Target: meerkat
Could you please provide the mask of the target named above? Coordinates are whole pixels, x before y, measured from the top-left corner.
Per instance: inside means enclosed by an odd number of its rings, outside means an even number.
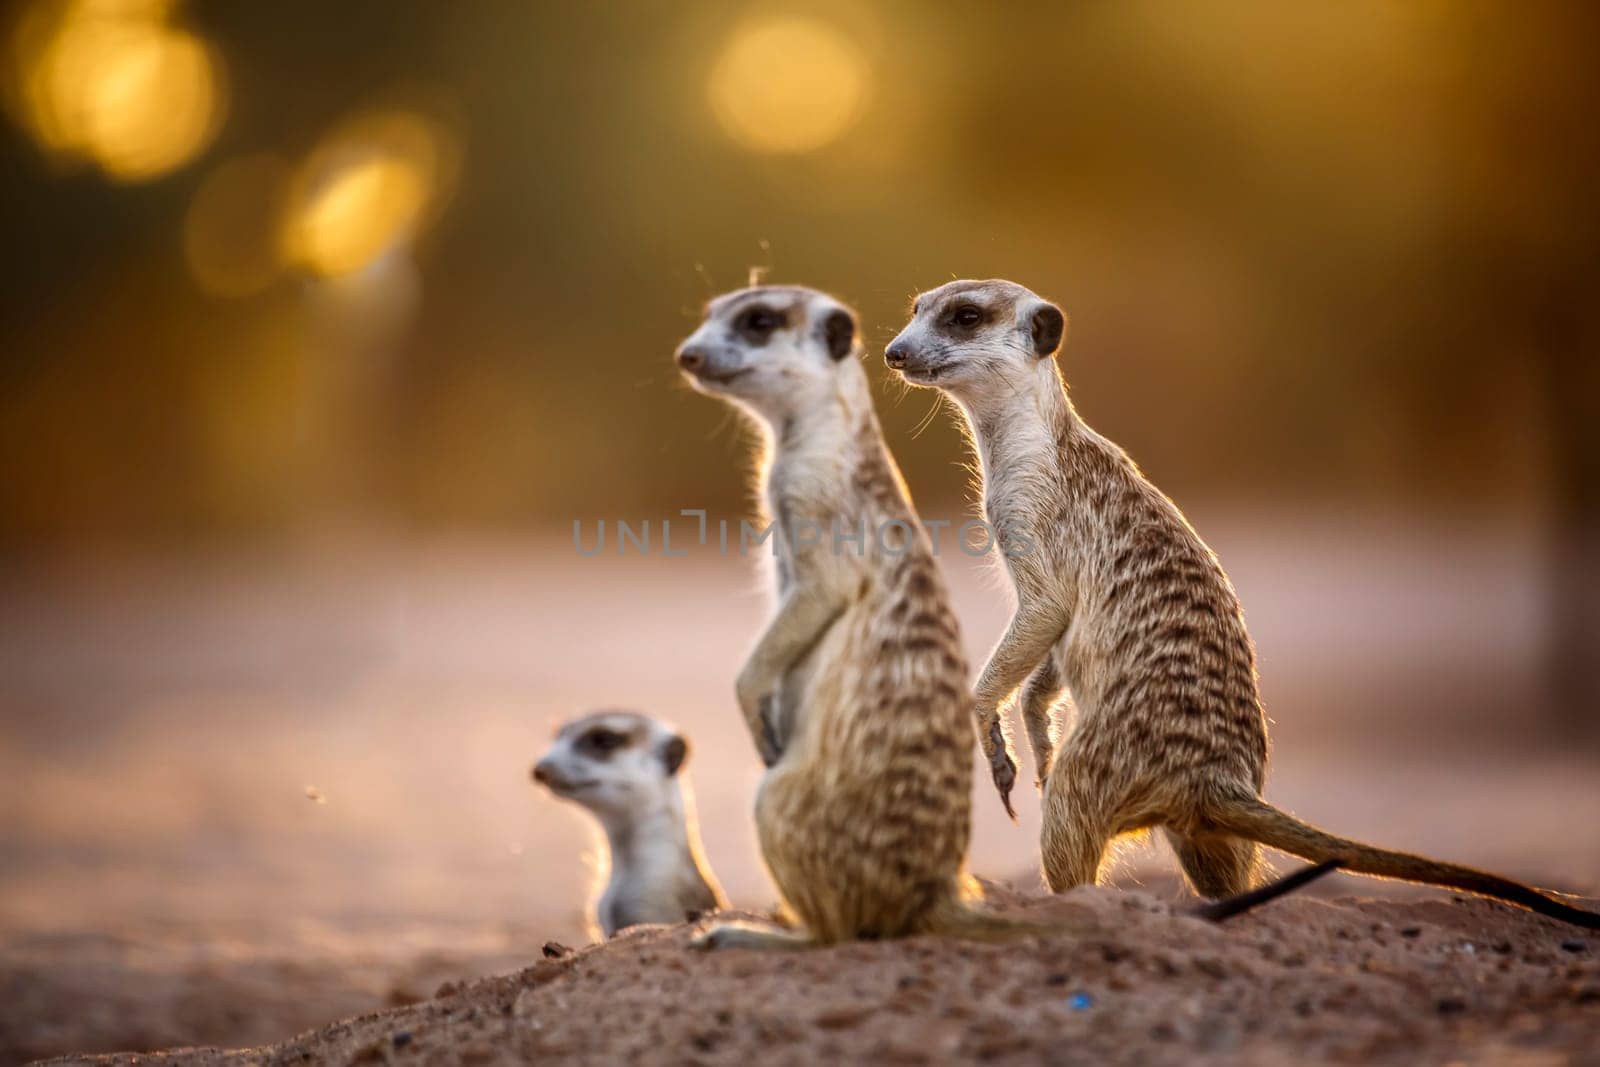
[[[975,907],[982,895],[966,870],[973,777],[967,718],[971,698],[960,634],[933,551],[879,428],[860,354],[856,315],[836,299],[805,287],[755,286],[712,300],[703,323],[677,350],[675,359],[697,390],[736,404],[761,431],[760,493],[776,556],[779,606],[737,676],[736,699],[766,770],[754,808],[761,852],[787,907],[804,932],[742,923],[715,925],[698,938],[699,947],[787,947],[928,933],[993,938],[1063,929],[994,916]],[[1207,917],[1222,918],[1276,895],[1271,892]]]
[[[532,768],[532,778],[556,796],[581,806],[597,819],[606,837],[610,873],[604,889],[592,906],[592,922],[606,939],[633,924],[689,922],[728,906],[722,891],[704,859],[690,789],[682,771],[690,751],[686,739],[667,725],[634,711],[593,712],[561,726],[548,752]]]
[[[1076,413],[1054,359],[1067,327],[1061,310],[1020,285],[1005,281],[955,281],[916,297],[910,322],[886,350],[886,363],[912,384],[937,388],[954,400],[965,420],[982,472],[982,507],[1013,583],[1017,608],[975,686],[973,715],[980,743],[1008,813],[1016,769],[1000,708],[1017,692],[1044,797],[1041,859],[1048,883],[1055,892],[1098,880],[1109,843],[1118,836],[1161,826],[1195,892],[1213,898],[1244,891],[1256,880],[1258,843],[1314,861],[1336,860],[1348,871],[1445,887],[1496,898],[1585,927],[1600,927],[1600,917],[1504,878],[1431,859],[1359,844],[1313,827],[1262,800],[1268,749],[1266,720],[1259,696],[1255,654],[1236,593],[1216,557],[1172,501],[1147,480],[1123,450],[1088,427]],[[1075,723],[1054,745],[1050,710],[1067,694],[1076,708]]]

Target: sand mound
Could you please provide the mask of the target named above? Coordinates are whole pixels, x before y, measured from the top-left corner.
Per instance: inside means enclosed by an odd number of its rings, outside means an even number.
[[[632,1063],[1009,1062],[1266,1063],[1332,1061],[1534,1063],[1596,1062],[1600,1052],[1600,938],[1495,903],[1446,897],[1414,902],[1291,898],[1219,928],[1182,915],[1145,893],[1087,888],[1058,899],[1008,899],[1007,909],[1072,921],[1078,934],[992,945],[923,938],[776,954],[736,951],[707,955],[689,950],[690,926],[640,928],[610,943],[537,962],[518,973],[443,987],[432,1000],[340,1021],[276,1045],[248,1050],[176,1050],[151,1057],[120,1054],[99,1062],[243,1063],[524,1062]]]

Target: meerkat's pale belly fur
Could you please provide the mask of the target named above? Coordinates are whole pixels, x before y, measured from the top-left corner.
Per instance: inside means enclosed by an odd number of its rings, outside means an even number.
[[[849,590],[847,606],[804,661],[784,753],[762,781],[755,810],[765,860],[788,904],[818,941],[897,936],[926,929],[943,904],[967,894],[963,865],[970,834],[971,773],[967,677],[957,626],[934,557],[869,411],[857,411],[844,448],[827,448],[828,435],[788,445],[781,440],[766,482],[770,506],[789,530],[813,522],[823,541],[795,559],[796,547],[783,538],[778,545],[783,571],[802,581],[824,580]],[[834,550],[832,530],[857,531],[866,524],[865,552],[848,540]],[[883,536],[905,542],[898,555],[883,551],[874,534],[891,522],[903,523]]]

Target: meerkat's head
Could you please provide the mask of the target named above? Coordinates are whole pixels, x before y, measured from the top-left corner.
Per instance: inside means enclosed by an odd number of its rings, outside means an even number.
[[[1001,280],[951,282],[915,297],[911,320],[885,351],[886,364],[912,384],[936,387],[965,402],[981,403],[985,398],[1014,395],[1043,372],[1056,373],[1049,360],[1059,348],[1066,330],[1066,318],[1060,309],[1017,283]]]
[[[687,741],[670,727],[647,716],[631,711],[598,711],[561,725],[550,749],[532,768],[532,778],[557,796],[575,802],[603,818],[623,818],[650,805],[680,771],[689,755]]]
[[[704,321],[676,350],[675,360],[697,390],[731,400],[774,422],[796,410],[838,390],[842,381],[865,382],[856,356],[859,332],[853,311],[834,298],[814,289],[785,286],[755,286],[721,295],[708,304]]]

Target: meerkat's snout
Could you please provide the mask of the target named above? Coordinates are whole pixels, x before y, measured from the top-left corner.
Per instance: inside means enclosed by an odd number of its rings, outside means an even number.
[[[912,347],[905,339],[898,337],[887,348],[885,352],[885,360],[888,367],[897,370],[905,369],[912,355]]]
[[[696,371],[706,363],[707,357],[703,349],[686,342],[685,344],[679,347],[675,354],[676,362],[681,369],[692,373]]]
[[[555,759],[547,757],[534,764],[530,775],[533,781],[560,795],[566,795],[573,791],[575,784],[563,773],[563,769]]]
[[[724,386],[745,375],[752,369],[740,352],[733,345],[708,343],[701,339],[702,330],[693,335],[675,351],[675,360],[679,368],[692,379],[695,384],[704,389],[714,389],[719,386]]]
[[[898,372],[909,382],[916,384],[932,384],[937,381],[948,360],[943,358],[936,360],[930,357],[926,347],[914,337],[916,323],[913,322],[885,349],[885,363],[890,369]]]

